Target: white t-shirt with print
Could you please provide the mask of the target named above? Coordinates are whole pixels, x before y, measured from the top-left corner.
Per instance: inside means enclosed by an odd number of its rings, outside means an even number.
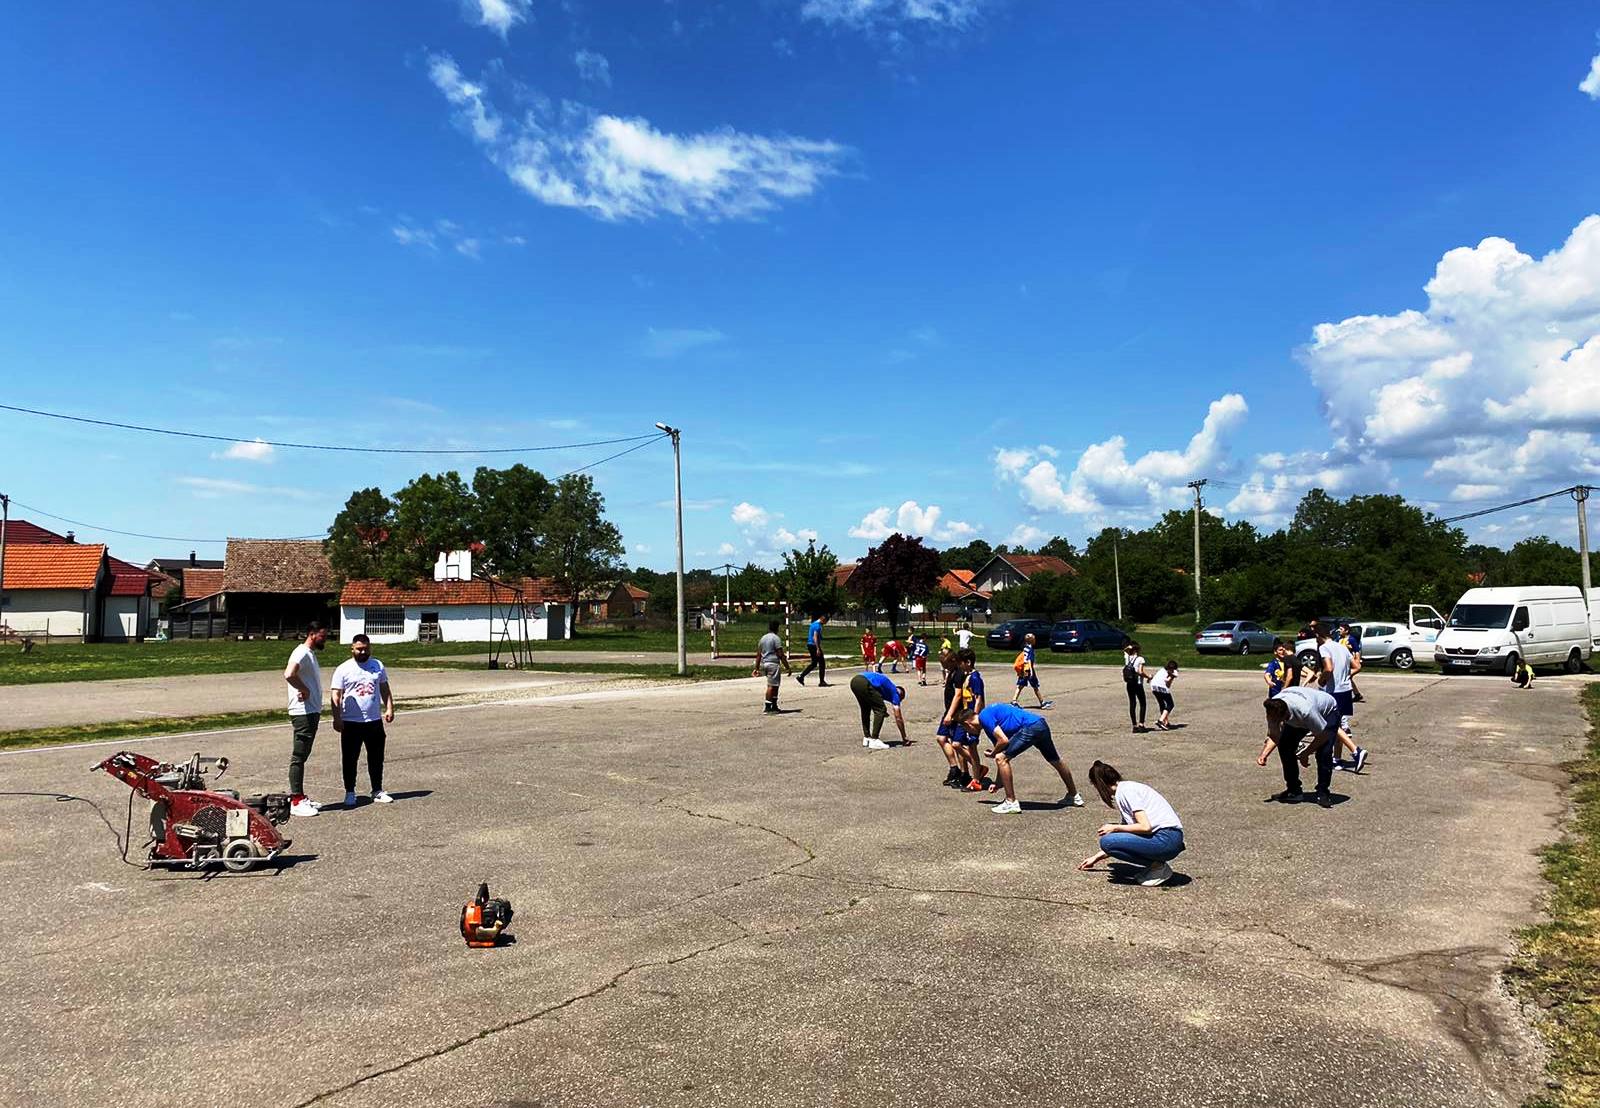
[[[1319,655],[1331,663],[1332,679],[1328,687],[1331,692],[1337,693],[1350,692],[1353,688],[1352,678],[1353,660],[1351,651],[1335,640],[1330,639],[1319,646]]]
[[[1134,823],[1137,811],[1144,811],[1152,830],[1167,828],[1182,829],[1182,824],[1174,809],[1158,792],[1149,786],[1135,781],[1123,780],[1116,784],[1115,800],[1124,823]]]
[[[322,687],[320,669],[315,652],[302,642],[292,651],[287,668],[299,663],[298,676],[307,688],[306,698],[302,701],[293,685],[287,685],[287,709],[290,716],[319,715],[322,705]]]
[[[363,722],[378,722],[382,717],[381,686],[387,683],[386,670],[381,662],[369,656],[365,663],[359,663],[353,658],[347,659],[336,668],[331,684],[332,691],[340,701],[342,719]]]

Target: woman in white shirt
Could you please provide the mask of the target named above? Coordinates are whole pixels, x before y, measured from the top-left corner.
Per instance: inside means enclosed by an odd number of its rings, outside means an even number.
[[[1170,804],[1156,790],[1142,783],[1124,780],[1114,766],[1096,760],[1089,770],[1089,779],[1105,804],[1119,811],[1120,823],[1102,825],[1098,830],[1099,850],[1080,864],[1079,870],[1093,870],[1100,861],[1110,858],[1144,867],[1137,883],[1146,886],[1160,886],[1174,876],[1169,861],[1185,849],[1182,823]]]
[[[1149,679],[1145,660],[1136,641],[1131,640],[1123,647],[1125,658],[1122,671],[1128,697],[1130,718],[1133,733],[1140,733],[1144,728],[1146,709],[1144,682]]]

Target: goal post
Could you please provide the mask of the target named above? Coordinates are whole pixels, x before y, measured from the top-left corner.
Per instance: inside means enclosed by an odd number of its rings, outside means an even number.
[[[737,601],[731,602],[713,601],[711,605],[711,658],[758,658],[757,653],[753,649],[760,636],[765,634],[765,621],[760,621],[761,630],[751,645],[752,649],[747,652],[735,649],[743,645],[742,636],[737,640],[731,642],[722,627],[723,619],[731,620],[740,615],[781,614],[784,649],[787,653],[791,650],[790,637],[791,607],[787,601]]]

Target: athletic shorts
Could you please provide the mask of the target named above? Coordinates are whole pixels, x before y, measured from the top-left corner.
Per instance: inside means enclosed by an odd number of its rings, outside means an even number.
[[[761,668],[766,680],[768,687],[775,688],[781,684],[781,665],[777,662],[767,662],[762,664]]]
[[[1013,760],[1020,754],[1031,748],[1037,748],[1045,759],[1050,762],[1060,761],[1052,740],[1048,723],[1042,720],[1036,723],[1030,724],[1009,735],[1007,746],[1002,752],[1009,760]]]
[[[1173,710],[1174,704],[1174,700],[1170,691],[1161,689],[1151,689],[1158,707],[1164,712],[1169,712]]]
[[[1036,690],[1040,687],[1036,673],[1029,673],[1017,676],[1016,685],[1019,690],[1030,686]]]
[[[915,667],[918,673],[926,673],[926,657],[919,657],[914,659]]]
[[[1331,694],[1338,706],[1340,716],[1346,720],[1354,715],[1354,707],[1353,690],[1341,692],[1332,692]]]

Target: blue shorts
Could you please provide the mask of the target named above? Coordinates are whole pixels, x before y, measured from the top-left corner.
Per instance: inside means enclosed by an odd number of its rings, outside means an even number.
[[[1353,691],[1331,693],[1338,706],[1340,716],[1346,718],[1352,717],[1354,713]]]
[[[1024,675],[1018,675],[1016,685],[1018,689],[1030,686],[1036,690],[1040,687],[1036,672],[1031,672]]]
[[[1008,735],[1008,743],[1002,752],[1008,760],[1013,760],[1022,753],[1031,748],[1036,748],[1047,761],[1054,763],[1060,760],[1052,740],[1048,723],[1041,720]]]

